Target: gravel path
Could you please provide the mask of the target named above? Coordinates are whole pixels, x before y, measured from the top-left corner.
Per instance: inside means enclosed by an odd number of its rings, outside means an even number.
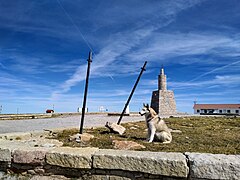
[[[67,117],[50,118],[42,119],[20,120],[4,120],[0,121],[0,134],[5,133],[17,132],[21,132],[38,131],[46,129],[68,128],[76,127],[74,128],[79,128],[80,120],[80,116],[71,116]],[[119,118],[118,116],[96,115],[85,115],[84,126],[85,127],[96,127],[103,126],[108,122],[117,122]],[[144,120],[144,117],[138,116],[124,116],[121,123],[127,122],[138,121]]]

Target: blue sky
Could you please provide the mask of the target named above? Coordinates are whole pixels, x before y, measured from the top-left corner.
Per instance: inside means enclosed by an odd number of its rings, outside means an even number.
[[[71,1],[63,0],[14,0],[10,1],[0,0],[0,105],[2,105],[2,113],[18,113],[44,112],[48,108],[54,107],[56,112],[75,112],[82,104],[88,53],[91,47],[93,52],[87,105],[90,111],[98,111],[100,106],[107,108],[111,111],[121,111],[137,78],[144,61],[148,60],[147,69],[143,75],[130,104],[130,111],[138,111],[141,107],[143,102],[150,103],[152,91],[157,89],[157,77],[163,64],[167,75],[168,89],[174,90],[178,112],[193,112],[192,106],[195,99],[198,103],[240,103],[240,0],[142,0],[123,0],[119,1],[113,0],[96,1],[78,0]]]

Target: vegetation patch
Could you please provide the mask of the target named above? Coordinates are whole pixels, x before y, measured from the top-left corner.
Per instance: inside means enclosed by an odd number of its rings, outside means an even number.
[[[146,125],[144,121],[140,122],[135,122],[120,124],[125,127],[126,131],[123,135],[115,134],[110,133],[107,128],[97,128],[85,129],[84,133],[85,132],[94,135],[94,138],[88,142],[84,142],[78,143],[69,141],[69,136],[78,133],[78,129],[65,130],[61,133],[57,134],[56,138],[64,143],[64,146],[79,147],[96,147],[104,149],[113,149],[113,140],[128,141],[133,141],[145,146],[146,148],[140,150],[147,151],[182,152],[196,152],[205,153],[228,154],[240,154],[240,117],[190,117],[176,118],[172,117],[172,118],[163,119],[167,122],[168,127],[174,130],[179,130],[182,132],[172,132],[173,139],[170,144],[164,144],[156,142],[150,143],[146,142],[147,130]]]

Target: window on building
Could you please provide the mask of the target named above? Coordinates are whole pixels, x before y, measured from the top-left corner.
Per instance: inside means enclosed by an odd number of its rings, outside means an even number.
[[[219,113],[222,113],[222,110],[219,110]]]
[[[201,110],[197,109],[197,113],[200,113],[200,111]]]
[[[231,113],[231,110],[227,110],[227,113]]]
[[[238,114],[239,112],[239,110],[234,111]]]

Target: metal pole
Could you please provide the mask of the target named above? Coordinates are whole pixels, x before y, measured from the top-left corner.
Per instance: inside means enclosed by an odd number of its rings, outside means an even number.
[[[145,67],[147,63],[147,62],[146,60],[142,68],[141,67],[141,71],[136,81],[134,86],[128,99],[123,110],[117,123],[119,125],[125,112],[127,107],[129,103],[136,88],[143,72],[144,71],[146,70]]]
[[[87,72],[85,86],[84,98],[83,103],[81,118],[80,129],[80,134],[84,133],[83,132],[84,117],[85,115],[86,101],[87,99],[88,85],[90,70],[90,65],[92,61],[92,53],[90,50],[89,54],[88,61],[87,59],[88,63]]]

